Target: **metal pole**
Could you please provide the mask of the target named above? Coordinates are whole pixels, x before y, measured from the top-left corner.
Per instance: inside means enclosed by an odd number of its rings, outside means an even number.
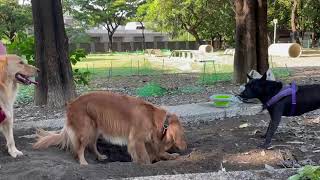
[[[275,45],[276,41],[276,30],[277,26],[276,28],[278,21],[277,19],[273,19],[274,27],[274,38],[273,42]]]

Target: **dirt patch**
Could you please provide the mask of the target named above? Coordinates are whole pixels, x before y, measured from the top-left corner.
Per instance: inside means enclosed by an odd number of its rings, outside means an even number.
[[[264,141],[259,136],[259,132],[265,132],[269,118],[266,114],[260,115],[237,118],[228,118],[223,120],[210,122],[204,121],[197,123],[192,123],[184,124],[188,143],[188,149],[179,159],[172,161],[160,162],[147,166],[143,166],[132,163],[125,147],[113,146],[108,144],[102,140],[99,141],[98,148],[101,153],[108,155],[109,159],[103,162],[98,162],[91,153],[86,153],[87,159],[90,165],[82,168],[70,153],[53,147],[43,151],[31,150],[31,144],[35,139],[24,136],[33,134],[34,130],[23,131],[17,130],[15,136],[17,147],[24,152],[25,156],[14,159],[9,156],[6,151],[4,138],[0,137],[0,179],[92,179],[113,178],[171,174],[208,172],[217,171],[224,167],[227,171],[242,170],[265,169],[265,163],[275,168],[280,168],[308,164],[319,163],[320,157],[318,154],[320,139],[313,133],[320,132],[320,125],[315,121],[310,121],[303,117],[299,118],[284,118],[282,123],[273,141],[275,148],[267,151],[255,148]],[[242,123],[248,123],[250,126],[243,128],[238,128]],[[318,116],[313,115],[309,115],[307,119]]]

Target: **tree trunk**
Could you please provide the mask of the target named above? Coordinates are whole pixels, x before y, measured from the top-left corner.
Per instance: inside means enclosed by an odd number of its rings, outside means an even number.
[[[108,36],[109,42],[109,52],[112,52],[113,50],[113,34],[109,34]]]
[[[145,29],[144,25],[142,21],[139,21],[140,25],[141,25],[142,35],[142,42],[143,40],[142,45],[142,49],[145,50]]]
[[[72,74],[72,70],[70,62],[68,58],[68,39],[65,32],[62,10],[61,1],[59,0],[31,0],[32,6],[36,50],[35,54],[36,64],[39,68],[41,72],[37,78],[39,84],[36,89],[35,94],[35,101],[36,105],[47,105],[50,107],[60,107],[65,105],[65,103],[76,96],[74,83]]]
[[[245,83],[247,78],[246,75],[249,71],[253,70],[257,70],[261,74],[267,71],[268,67],[268,58],[267,51],[268,47],[267,34],[267,1],[261,0],[235,0],[236,12],[236,45],[234,61],[234,74],[233,78],[236,83]]]
[[[268,44],[267,19],[267,1],[263,0],[258,0],[257,15],[257,49],[257,69],[260,74],[262,74],[266,72],[269,68],[268,57]]]
[[[222,35],[217,36],[219,37],[219,42],[218,49],[222,49],[223,39],[222,40]]]
[[[211,36],[211,46],[214,47],[214,36]]]
[[[237,83],[243,83],[246,79],[247,68],[246,63],[246,59],[245,54],[246,56],[245,50],[246,52],[245,43],[246,45],[245,38],[246,26],[245,22],[245,18],[246,14],[244,10],[246,8],[247,10],[247,7],[245,7],[245,2],[243,2],[247,0],[237,0],[235,1],[236,15],[236,34],[235,41],[236,39],[234,62],[234,67],[233,80]]]
[[[203,44],[196,30],[192,29],[189,29],[188,32],[194,36],[196,41],[199,45],[202,45]]]
[[[297,14],[298,4],[298,0],[292,0],[293,2],[291,16],[291,21],[292,37],[292,42],[298,43],[300,44],[297,28],[296,25],[297,27]]]

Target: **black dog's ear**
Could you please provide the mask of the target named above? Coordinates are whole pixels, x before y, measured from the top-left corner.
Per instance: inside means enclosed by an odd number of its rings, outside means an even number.
[[[267,80],[267,73],[265,72],[261,78],[261,80]]]
[[[254,79],[248,74],[247,73],[247,78],[250,80]]]

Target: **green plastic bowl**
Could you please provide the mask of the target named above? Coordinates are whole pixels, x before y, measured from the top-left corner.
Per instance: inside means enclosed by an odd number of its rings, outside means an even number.
[[[223,107],[221,108],[229,107],[231,105],[234,98],[234,96],[233,95],[225,94],[215,94],[217,95],[213,95],[209,97],[212,102],[213,100],[213,105],[216,107]]]

